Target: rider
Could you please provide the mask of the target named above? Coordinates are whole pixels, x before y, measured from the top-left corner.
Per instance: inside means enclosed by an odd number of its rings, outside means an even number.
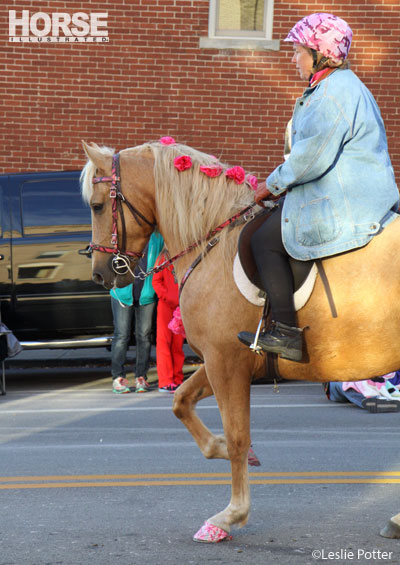
[[[352,39],[352,30],[345,21],[331,14],[315,13],[300,20],[290,31],[285,41],[293,43],[294,54],[292,59],[302,79],[309,83],[302,96],[296,101],[292,121],[291,153],[285,162],[277,167],[255,193],[256,203],[286,194],[283,204],[270,216],[252,236],[251,247],[264,289],[269,295],[273,324],[260,334],[258,342],[263,350],[273,352],[294,361],[302,361],[302,331],[297,325],[293,299],[293,282],[288,256],[303,261],[329,256],[364,246],[395,218],[399,202],[399,196],[389,155],[384,125],[379,109],[370,91],[348,67],[346,60]],[[248,345],[254,342],[254,333],[240,332],[239,339]]]

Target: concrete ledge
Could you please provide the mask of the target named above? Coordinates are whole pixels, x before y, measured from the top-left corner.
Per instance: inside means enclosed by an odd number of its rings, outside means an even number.
[[[279,51],[280,47],[280,40],[268,40],[260,38],[259,39],[239,38],[217,38],[201,37],[199,45],[200,48],[223,49],[242,49],[258,51],[263,51],[267,50],[272,51]]]
[[[104,347],[111,346],[112,340],[112,336],[104,336],[106,337],[84,338],[80,339],[62,340],[36,341],[20,341],[23,350],[55,349],[72,349],[81,348]]]

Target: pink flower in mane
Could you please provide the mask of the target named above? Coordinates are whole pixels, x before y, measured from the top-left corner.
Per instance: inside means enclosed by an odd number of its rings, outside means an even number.
[[[175,139],[173,137],[167,136],[165,136],[160,138],[159,142],[164,145],[171,145],[176,143]]]
[[[225,171],[225,175],[229,178],[235,181],[236,184],[241,184],[244,182],[246,174],[243,168],[239,166],[235,166],[231,168],[230,168]]]
[[[200,166],[200,171],[204,173],[206,175],[212,178],[220,176],[223,170],[222,166],[218,165],[214,165],[216,166]]]
[[[253,190],[257,190],[258,184],[258,180],[256,176],[254,175],[248,175],[246,178],[247,182],[249,183]]]
[[[176,157],[174,160],[174,164],[175,168],[182,172],[183,171],[188,169],[192,167],[192,161],[190,156],[184,155],[183,155]]]

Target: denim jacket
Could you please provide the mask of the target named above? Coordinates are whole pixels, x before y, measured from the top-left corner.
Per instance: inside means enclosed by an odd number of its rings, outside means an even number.
[[[371,93],[352,71],[338,69],[314,87],[308,87],[295,104],[292,125],[292,147],[290,155],[286,161],[275,169],[266,181],[268,189],[276,195],[288,190],[283,206],[282,221],[282,234],[284,246],[289,254],[298,260],[306,260],[332,255],[365,245],[389,223],[397,217],[396,213],[399,203],[399,196],[389,155],[384,125],[379,109]]]

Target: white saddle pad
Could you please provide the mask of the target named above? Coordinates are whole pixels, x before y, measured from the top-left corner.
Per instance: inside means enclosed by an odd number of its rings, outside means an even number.
[[[265,299],[260,296],[260,290],[249,280],[242,267],[238,254],[236,254],[233,265],[233,275],[235,283],[240,292],[248,301],[256,306],[264,306]],[[294,302],[296,311],[297,311],[304,307],[312,293],[318,271],[315,263],[314,263],[304,283],[294,294]]]

